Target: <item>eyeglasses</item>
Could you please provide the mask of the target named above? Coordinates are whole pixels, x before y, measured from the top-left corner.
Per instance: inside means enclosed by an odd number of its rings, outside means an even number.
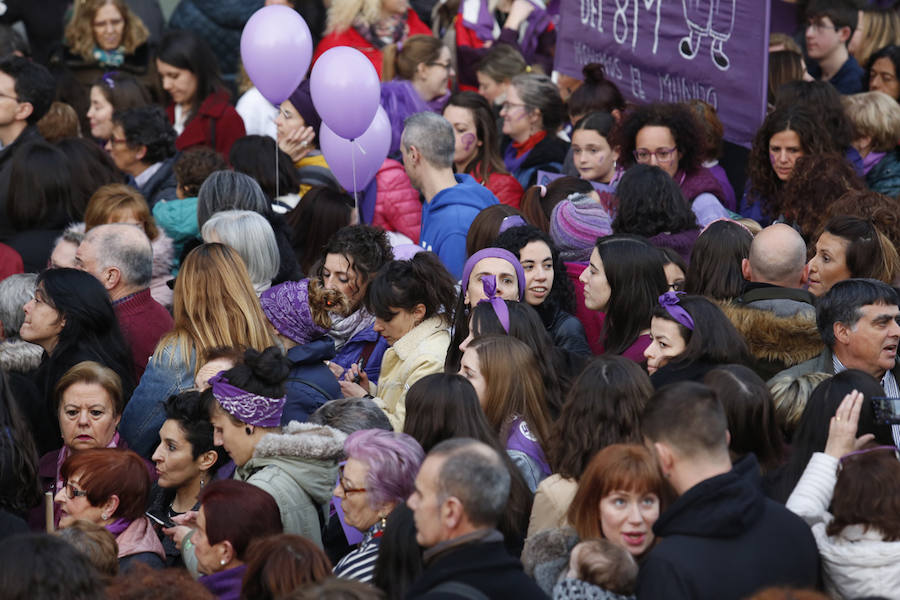
[[[66,492],[68,499],[73,500],[79,497],[87,496],[88,492],[84,490],[80,490],[75,488],[73,484],[67,482],[65,485]]]
[[[20,101],[17,96],[13,95],[11,95],[0,92],[0,98],[7,98],[12,100],[18,103]]]
[[[823,33],[829,31],[836,31],[840,28],[834,25],[830,25],[820,21],[810,20],[806,25],[805,30],[814,29],[816,33]]]
[[[342,465],[339,469],[339,480],[338,482],[342,489],[344,494],[347,495],[353,493],[365,492],[368,490],[365,488],[354,488],[347,483],[344,477],[344,466]]]
[[[126,138],[111,138],[107,141],[111,144],[127,144],[128,142]]]
[[[645,164],[649,164],[654,156],[656,157],[658,163],[663,164],[669,164],[674,158],[678,147],[674,147],[670,148],[660,148],[654,151],[652,151],[645,149],[638,149],[633,151],[633,156],[638,163]]]
[[[450,62],[445,63],[437,62],[428,62],[430,63],[425,63],[429,66],[436,66],[441,67],[449,72],[452,68],[452,63]]]
[[[506,111],[508,112],[511,108],[520,107],[524,108],[528,105],[522,103],[518,103],[504,102],[501,106],[501,110]]]

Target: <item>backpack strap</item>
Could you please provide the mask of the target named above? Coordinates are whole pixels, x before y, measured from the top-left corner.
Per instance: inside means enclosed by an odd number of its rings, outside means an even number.
[[[302,378],[298,378],[288,378],[285,382],[297,382],[307,386],[313,389],[324,397],[328,401],[332,400],[331,395],[327,392],[321,387],[314,383],[308,380]]]

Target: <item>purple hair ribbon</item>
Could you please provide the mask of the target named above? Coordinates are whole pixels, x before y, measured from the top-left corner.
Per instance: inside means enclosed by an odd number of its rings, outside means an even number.
[[[498,234],[502,233],[511,228],[523,226],[527,226],[527,223],[522,216],[518,215],[509,215],[504,218],[501,222],[499,227]]]
[[[223,370],[208,380],[212,390],[212,394],[224,410],[245,424],[268,428],[280,426],[284,406],[287,397],[273,398],[253,394],[232,385],[223,377]]]
[[[675,321],[692,331],[694,330],[694,322],[690,314],[680,305],[679,292],[670,291],[658,297],[658,302],[668,313]]]
[[[497,290],[496,279],[496,275],[482,275],[482,281],[483,289],[487,298],[480,300],[478,304],[486,303],[491,305],[497,317],[507,334],[509,334],[510,324],[509,311],[505,301],[500,297],[496,295]]]

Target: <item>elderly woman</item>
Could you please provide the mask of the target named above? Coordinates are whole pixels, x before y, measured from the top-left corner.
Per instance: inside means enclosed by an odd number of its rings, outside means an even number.
[[[403,44],[409,36],[420,34],[432,35],[431,30],[421,20],[405,0],[333,0],[328,9],[326,35],[318,45],[315,52],[314,60],[329,49],[339,46],[350,46],[362,52],[373,64],[380,78],[382,73],[383,51],[386,46]]]
[[[856,138],[851,145],[859,152],[863,162],[862,166],[867,186],[872,190],[893,197],[900,195],[900,154],[896,145],[900,137],[900,104],[895,100],[883,92],[874,91],[842,97],[846,112],[853,125]]]
[[[272,496],[262,489],[240,481],[224,480],[212,483],[201,491],[199,500],[201,505],[194,522],[190,543],[198,561],[199,571],[203,576],[199,579],[217,598],[231,600],[240,597],[241,584],[246,568],[246,552],[252,540],[282,533],[282,523],[276,503]]]
[[[132,563],[143,562],[155,568],[164,567],[164,554],[162,546],[149,520],[144,514],[150,491],[151,481],[145,462],[131,450],[97,448],[82,450],[66,459],[60,468],[61,484],[53,500],[59,505],[61,515],[59,526],[63,529],[78,520],[86,520],[103,526],[115,536],[118,548],[119,570],[125,572]]]
[[[280,263],[279,250],[272,227],[266,219],[258,213],[244,210],[230,210],[216,213],[203,225],[201,232],[204,242],[210,243],[219,242],[227,245],[234,249],[244,261],[255,291],[259,294],[271,287],[273,279],[278,273]]]
[[[94,448],[128,448],[118,434],[117,429],[124,406],[121,380],[114,371],[95,362],[86,361],[77,364],[64,374],[56,386],[55,397],[59,427],[62,434],[63,447],[40,457],[39,475],[43,483],[44,490],[55,493],[62,488],[63,482],[60,469],[67,458],[78,451]],[[58,511],[53,521],[59,522]]]
[[[414,478],[424,458],[424,451],[416,440],[407,434],[377,430],[365,430],[355,432],[347,437],[344,446],[347,462],[341,467],[339,480],[334,492],[340,501],[345,523],[365,534],[361,543],[334,566],[334,573],[339,577],[367,582],[372,580],[380,543],[385,527],[387,517],[397,505],[404,503],[414,490]]]

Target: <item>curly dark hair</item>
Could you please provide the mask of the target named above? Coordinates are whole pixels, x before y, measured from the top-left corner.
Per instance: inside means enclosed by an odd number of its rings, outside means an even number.
[[[834,217],[841,215],[857,217],[872,222],[876,228],[884,234],[896,247],[900,248],[900,199],[890,197],[880,193],[866,189],[848,191],[835,201],[828,205],[824,213],[820,215],[814,238],[817,239],[825,227],[826,223]]]
[[[831,137],[837,151],[842,151],[849,147],[855,136],[852,123],[847,115],[842,102],[840,94],[833,85],[824,81],[814,81],[810,82],[799,80],[784,83],[776,93],[775,109],[803,106],[816,115],[817,125],[820,130],[824,129]]]
[[[701,154],[704,144],[701,134],[701,127],[696,118],[689,108],[681,104],[655,103],[641,106],[626,114],[620,126],[613,133],[613,145],[620,148],[619,159],[627,169],[635,163],[634,154],[636,146],[636,137],[640,130],[649,126],[658,126],[667,127],[671,132],[680,155],[679,169],[688,173],[696,171],[701,165]]]
[[[770,216],[775,217],[781,214],[780,197],[785,184],[777,176],[772,166],[769,151],[769,141],[777,132],[792,131],[798,135],[805,155],[838,151],[830,135],[820,125],[814,113],[805,106],[800,105],[777,109],[768,115],[762,125],[758,130],[752,145],[748,163],[748,174],[750,182],[748,193],[751,202],[762,201],[762,210]]]
[[[336,232],[322,249],[320,262],[312,270],[322,282],[322,271],[326,254],[338,254],[346,257],[357,277],[356,286],[367,285],[369,281],[382,266],[393,259],[393,252],[385,231],[379,227],[367,225],[353,225],[342,228]]]
[[[211,148],[203,147],[195,147],[187,150],[180,154],[176,160],[173,168],[176,180],[186,198],[197,197],[200,188],[209,175],[216,171],[227,169],[227,165],[221,155]]]
[[[537,241],[543,242],[549,247],[553,262],[554,277],[550,292],[544,301],[539,305],[535,307],[546,327],[560,310],[574,314],[575,308],[575,297],[574,290],[556,245],[548,234],[531,225],[510,228],[502,233],[494,240],[493,245],[509,251],[521,259],[520,252],[529,243]]]
[[[882,58],[886,58],[892,62],[896,74],[900,74],[900,46],[896,45],[889,45],[873,53],[868,60],[866,67],[866,73],[864,79],[864,83],[866,90],[870,90],[871,70],[875,62]]]
[[[619,201],[617,214],[613,221],[612,226],[614,232],[639,235],[649,238],[663,232],[675,233],[698,228],[696,217],[691,209],[674,179],[657,166],[638,164],[627,170],[616,189],[616,195]]]
[[[127,144],[130,148],[146,147],[146,154],[140,161],[150,166],[175,155],[176,150],[175,145],[177,135],[168,120],[166,113],[161,107],[153,105],[126,109],[115,113],[112,120],[114,125],[122,126]]]
[[[830,153],[806,155],[797,159],[791,178],[786,182],[780,198],[780,214],[784,214],[788,221],[798,225],[803,236],[808,241],[812,238],[821,222],[823,211],[848,191],[861,191],[866,189],[865,183],[857,174],[855,169],[841,153]]]

